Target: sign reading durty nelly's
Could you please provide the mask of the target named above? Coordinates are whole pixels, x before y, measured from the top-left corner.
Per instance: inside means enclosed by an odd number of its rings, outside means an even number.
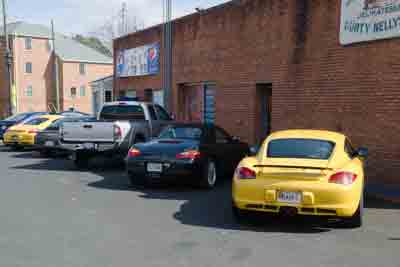
[[[343,45],[360,42],[391,38],[400,37],[400,0],[342,0],[341,17],[340,42]]]

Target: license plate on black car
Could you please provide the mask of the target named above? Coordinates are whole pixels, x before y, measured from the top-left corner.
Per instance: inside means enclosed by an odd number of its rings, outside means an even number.
[[[162,164],[160,163],[148,163],[147,166],[147,172],[152,173],[162,173]]]

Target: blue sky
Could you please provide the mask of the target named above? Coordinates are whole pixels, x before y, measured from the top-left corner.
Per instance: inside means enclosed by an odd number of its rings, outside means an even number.
[[[139,20],[143,22],[146,27],[161,22],[162,18],[162,0],[65,0],[8,0],[8,12],[11,20],[22,20],[33,23],[46,24],[50,25],[50,20],[54,19],[57,31],[67,34],[78,33],[85,33],[93,31],[98,26],[103,24],[105,20],[109,19],[121,9],[122,2],[126,2],[129,14],[136,14]],[[172,0],[173,4],[173,16],[178,17],[187,14],[192,13],[196,7],[206,8],[212,6],[226,2],[229,0]]]

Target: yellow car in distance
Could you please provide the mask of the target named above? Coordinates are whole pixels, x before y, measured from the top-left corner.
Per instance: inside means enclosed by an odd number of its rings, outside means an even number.
[[[289,130],[274,133],[267,138],[255,156],[244,158],[239,164],[234,174],[232,192],[233,201],[232,205],[234,216],[240,220],[246,215],[246,211],[257,211],[280,214],[288,216],[293,215],[310,215],[340,218],[350,227],[360,227],[362,223],[364,199],[364,173],[363,162],[368,154],[367,148],[354,149],[347,137],[342,134],[328,131],[306,130]]]
[[[35,137],[38,132],[47,128],[50,124],[59,119],[63,116],[55,115],[43,115],[41,116],[34,117],[20,124],[10,127],[6,132],[3,137],[3,143],[6,145],[16,147],[21,147],[30,146],[34,145]]]

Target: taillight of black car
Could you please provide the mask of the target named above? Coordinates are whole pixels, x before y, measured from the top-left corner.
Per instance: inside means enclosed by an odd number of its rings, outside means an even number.
[[[185,151],[176,155],[176,159],[188,159],[192,160],[199,159],[201,157],[201,153],[197,150],[189,150]]]
[[[131,148],[128,153],[128,156],[132,158],[137,157],[141,155],[141,151],[135,148]]]

